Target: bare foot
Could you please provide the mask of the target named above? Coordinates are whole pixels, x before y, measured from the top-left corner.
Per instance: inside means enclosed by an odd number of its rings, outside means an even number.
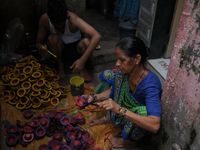
[[[121,147],[130,148],[135,148],[136,146],[136,142],[132,142],[129,140],[125,140],[121,137],[119,137],[109,136],[108,138],[110,145],[114,148],[123,148]]]
[[[105,119],[102,117],[94,117],[89,123],[90,126],[93,126],[106,123]]]
[[[66,80],[66,76],[64,70],[62,69],[61,68],[58,72],[58,74],[60,78],[61,82],[63,80]]]

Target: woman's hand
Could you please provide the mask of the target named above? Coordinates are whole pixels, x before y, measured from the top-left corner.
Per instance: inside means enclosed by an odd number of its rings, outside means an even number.
[[[94,97],[91,95],[85,94],[87,95],[82,95],[88,102],[89,103],[93,102],[94,101]]]
[[[118,114],[117,113],[120,107],[120,105],[115,102],[110,98],[109,99],[104,101],[100,103],[98,103],[100,109],[103,108],[106,110],[111,110],[114,114]]]

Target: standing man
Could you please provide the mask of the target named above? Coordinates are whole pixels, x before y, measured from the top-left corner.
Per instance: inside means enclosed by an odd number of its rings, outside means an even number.
[[[55,59],[58,63],[58,74],[62,80],[67,78],[64,71],[64,65],[63,60],[71,60],[74,62],[69,69],[72,69],[72,73],[79,73],[84,78],[88,78],[89,74],[85,68],[85,64],[87,60],[93,52],[101,39],[101,35],[91,26],[79,17],[74,13],[68,11],[66,4],[63,0],[47,0],[47,13],[42,15],[39,21],[39,26],[36,43],[36,47],[41,54],[47,53],[46,49],[48,49],[57,56]],[[90,38],[85,38],[81,39],[81,32],[82,32],[90,36]]]

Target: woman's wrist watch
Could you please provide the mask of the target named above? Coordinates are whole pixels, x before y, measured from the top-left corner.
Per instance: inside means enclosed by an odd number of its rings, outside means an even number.
[[[92,95],[94,100],[92,101],[96,102],[97,101],[97,97],[96,94],[90,94]]]

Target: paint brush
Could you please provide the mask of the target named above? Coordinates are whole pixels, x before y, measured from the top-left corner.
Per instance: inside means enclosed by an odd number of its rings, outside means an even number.
[[[57,56],[51,52],[43,46],[42,48],[44,49],[50,54],[56,58]]]

